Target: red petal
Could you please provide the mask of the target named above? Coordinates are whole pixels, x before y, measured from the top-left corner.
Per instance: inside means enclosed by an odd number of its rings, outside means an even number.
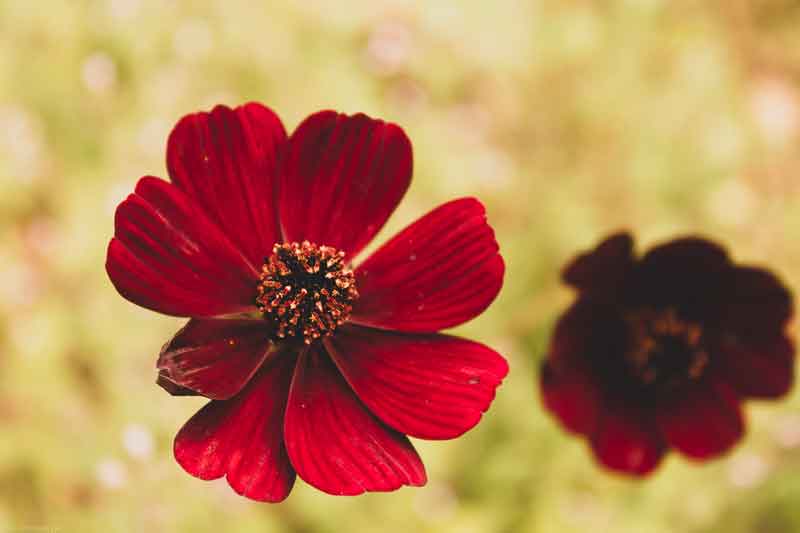
[[[712,356],[722,378],[733,387],[740,395],[748,397],[775,398],[785,395],[790,390],[794,380],[794,344],[782,334],[771,339],[748,344],[732,339],[722,342]]]
[[[606,393],[617,388],[619,376],[627,375],[626,365],[622,356],[628,349],[628,328],[614,304],[604,299],[582,296],[559,318],[550,341],[546,359],[540,374],[542,398],[546,408],[552,412],[569,431],[585,435],[593,435],[598,424]]]
[[[355,256],[378,232],[395,209],[410,184],[412,169],[412,154],[410,142],[401,128],[393,124],[372,119],[362,114],[350,116],[324,110],[309,117],[291,135],[289,152],[285,161],[281,191],[280,214],[283,231],[287,241],[308,240],[318,244],[332,246],[346,252],[349,257]]]
[[[433,332],[460,324],[477,316],[493,301],[502,286],[504,267],[493,232],[487,223],[483,205],[475,199],[465,198],[442,205],[413,223],[380,248],[356,270],[357,286],[361,296],[355,303],[351,320],[355,323],[378,328],[410,332]]]
[[[575,365],[568,366],[561,360],[546,361],[542,367],[540,378],[542,399],[545,407],[557,417],[566,429],[572,432],[585,435],[593,434],[597,426],[602,400],[602,395],[599,386],[587,371]]]
[[[793,303],[791,293],[775,275],[763,269],[750,267],[735,267],[731,275],[730,288],[721,300],[719,327],[724,331],[747,338],[772,337],[782,334],[793,313]]]
[[[614,291],[629,273],[633,266],[633,240],[630,234],[624,232],[615,234],[605,239],[594,249],[577,257],[564,268],[562,275],[564,282],[580,290],[596,292],[605,291]]]
[[[286,144],[286,133],[280,120],[273,111],[259,104],[252,103],[233,109],[219,105],[210,113],[203,112],[187,116],[180,120],[169,137],[167,152],[167,163],[171,180],[198,204],[244,253],[254,265],[260,265],[275,243],[281,241],[278,219],[276,195],[277,177],[277,159]]]
[[[157,365],[172,383],[188,388],[212,399],[227,399],[240,391],[258,369],[271,351],[270,330],[264,321],[242,320],[192,319],[162,348]]]
[[[227,474],[228,483],[238,493],[253,500],[276,502],[286,499],[293,485],[295,475],[286,453],[282,431],[286,400],[295,356],[282,352],[270,359],[242,392],[230,400],[213,400],[194,415],[183,427],[175,438],[174,453],[177,462],[191,475],[205,480],[216,479]]]
[[[660,273],[665,274],[673,270],[686,271],[695,270],[700,271],[715,272],[729,263],[727,253],[720,245],[700,237],[682,237],[657,246],[649,250],[641,260],[645,267],[654,271],[653,275]]]
[[[629,288],[630,305],[654,308],[675,307],[684,318],[706,322],[718,313],[718,302],[728,289],[727,284],[732,267],[725,250],[715,243],[698,237],[687,237],[674,240],[651,249],[641,260],[634,270]]]
[[[696,459],[707,459],[726,452],[742,437],[744,426],[739,399],[729,386],[705,380],[691,385],[669,397],[668,402],[663,405],[658,412],[657,419],[664,435],[669,444],[687,456]]]
[[[158,374],[156,383],[172,396],[198,396],[197,392],[174,383],[162,369]]]
[[[405,436],[385,426],[372,415],[356,397],[327,355],[320,348],[312,347],[300,355],[290,391],[285,424],[286,447],[293,466],[302,479],[324,492],[340,495],[353,495],[371,491],[392,491],[404,485],[424,485],[426,481],[424,467],[414,448]]]
[[[341,328],[325,345],[349,384],[368,408],[385,423],[399,432],[426,439],[448,439],[457,437],[476,425],[495,397],[495,391],[508,371],[508,365],[502,357],[484,345],[455,337],[443,335],[405,335],[362,328]]]
[[[106,266],[109,277],[121,295],[136,304],[167,314],[179,316],[211,316],[252,310],[254,306],[255,288],[258,279],[256,271],[212,222],[175,186],[153,177],[144,177],[138,183],[134,194],[130,195],[117,209],[115,219],[115,236],[109,244]]]
[[[597,430],[591,441],[593,452],[600,463],[613,470],[633,476],[644,476],[652,472],[659,464],[666,450],[665,446],[653,422],[641,413],[635,410],[620,407],[606,410],[601,417]]]
[[[562,315],[556,324],[549,346],[548,359],[557,364],[556,370],[560,372],[574,366],[579,366],[590,374],[596,374],[598,369],[612,371],[612,375],[619,375],[617,365],[623,362],[621,356],[628,348],[629,330],[620,313],[620,309],[612,303],[592,298],[583,297],[576,300]]]

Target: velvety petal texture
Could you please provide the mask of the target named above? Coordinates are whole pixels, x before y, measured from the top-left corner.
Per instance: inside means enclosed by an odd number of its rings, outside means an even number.
[[[286,446],[293,466],[302,479],[324,492],[339,495],[354,495],[369,491],[392,491],[404,485],[422,486],[427,481],[423,464],[407,437],[381,423],[354,394],[323,349],[313,346],[301,354],[296,367],[286,411],[285,430]]]
[[[572,432],[585,435],[591,435],[596,430],[602,406],[602,392],[598,384],[591,374],[585,367],[567,363],[552,361],[548,361],[543,366],[540,372],[540,387],[544,406],[559,419],[566,429]]]
[[[592,298],[579,298],[559,319],[550,340],[549,353],[549,360],[555,363],[554,370],[560,371],[578,367],[585,368],[585,372],[596,374],[598,379],[603,378],[598,374],[605,374],[604,370],[618,371],[618,368],[608,368],[608,364],[627,350],[629,333],[628,329],[615,306]]]
[[[654,423],[648,420],[644,414],[636,410],[629,410],[622,408],[605,409],[594,435],[591,439],[591,445],[596,458],[603,465],[613,470],[633,476],[641,476],[651,473],[660,463],[666,448]]]
[[[624,232],[615,234],[604,240],[594,249],[586,253],[581,254],[573,260],[563,269],[562,276],[564,282],[581,291],[599,293],[613,293],[630,273],[634,265],[633,248],[633,240],[630,234]]]
[[[728,385],[712,382],[702,382],[689,387],[664,401],[658,412],[658,422],[669,444],[687,456],[698,459],[704,459],[718,455],[728,450],[741,438],[744,430],[744,424],[739,401],[734,391]]]
[[[356,271],[356,280],[361,296],[354,306],[351,321],[361,325],[406,332],[433,332],[458,325],[477,316],[493,301],[502,286],[504,266],[493,231],[487,223],[484,206],[475,198],[464,198],[442,205],[410,225],[372,254]]]
[[[266,358],[276,347],[270,340],[272,332],[262,320],[192,319],[163,347],[156,365],[172,383],[185,387],[213,399],[227,399],[240,391],[258,369]]]
[[[783,283],[773,274],[761,268],[749,267],[738,267],[732,270],[728,284],[730,288],[720,300],[717,327],[729,333],[751,341],[782,335],[793,313],[793,304],[792,295]]]
[[[294,483],[295,475],[286,453],[283,435],[284,413],[295,357],[286,353],[280,353],[270,358],[245,389],[232,399],[211,401],[191,418],[180,431],[174,440],[174,454],[177,461],[187,472],[196,477],[208,480],[226,476],[229,484],[237,493],[255,500],[277,502],[287,497]]]
[[[159,386],[172,396],[196,396],[200,394],[195,391],[179,385],[172,381],[166,371],[160,370],[158,373],[156,383]]]
[[[256,270],[197,205],[174,185],[154,177],[144,177],[138,183],[135,190],[117,209],[115,217],[115,234],[109,245],[106,268],[111,281],[122,296],[136,304],[168,315],[202,317],[254,310],[254,287],[258,279]]]
[[[334,247],[345,252],[349,258],[356,255],[378,232],[395,209],[410,184],[412,172],[412,152],[410,142],[401,128],[394,124],[373,119],[361,114],[350,116],[324,110],[309,117],[292,134],[283,168],[280,201],[280,213],[283,232],[287,242],[307,240]]]
[[[703,322],[710,321],[718,310],[716,304],[729,288],[728,280],[732,265],[725,250],[715,243],[699,237],[684,237],[655,247],[649,251],[638,261],[628,283],[628,295],[631,305],[657,307],[673,307],[680,311],[681,315],[694,318]]]
[[[490,348],[478,343],[446,335],[407,335],[354,327],[343,328],[332,338],[324,341],[329,353],[349,384],[369,410],[389,426],[402,433],[425,439],[449,439],[457,437],[476,425],[495,397],[495,391],[509,370],[505,360]]]
[[[250,103],[235,109],[217,105],[210,113],[202,112],[186,116],[180,120],[170,135],[167,150],[167,165],[172,182],[193,199],[206,215],[218,225],[254,265],[262,265],[264,256],[270,254],[273,244],[281,241],[277,209],[278,162],[287,142],[286,132],[279,118],[269,109],[257,103]]]
[[[719,245],[704,238],[691,236],[679,238],[657,246],[648,251],[639,261],[639,268],[648,275],[655,277],[659,275],[673,277],[676,272],[686,275],[690,283],[707,275],[715,274],[723,270],[728,264],[729,259],[726,250]]]
[[[788,393],[794,382],[795,348],[794,343],[784,335],[779,335],[772,338],[748,342],[734,338],[723,338],[717,348],[720,361],[715,370],[722,380],[730,384],[740,396],[759,398],[778,398]]]

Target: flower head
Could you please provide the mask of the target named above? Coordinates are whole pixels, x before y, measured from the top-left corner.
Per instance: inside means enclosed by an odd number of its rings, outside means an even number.
[[[702,238],[681,238],[653,248],[641,258],[634,257],[632,236],[624,233],[611,236],[592,251],[579,256],[564,268],[563,280],[578,291],[578,298],[558,321],[541,374],[542,401],[566,429],[587,437],[597,460],[608,468],[632,475],[646,475],[655,469],[668,449],[673,448],[691,459],[705,460],[726,452],[743,436],[744,424],[741,403],[744,398],[775,398],[785,395],[793,382],[794,346],[784,331],[793,312],[791,294],[774,275],[763,269],[734,264],[721,247]]]
[[[296,476],[331,494],[355,494],[425,484],[425,470],[407,435],[428,439],[453,439],[477,424],[508,369],[504,358],[482,344],[437,332],[477,317],[494,299],[502,284],[504,265],[481,203],[469,198],[447,202],[413,223],[364,260],[355,259],[383,226],[410,185],[412,166],[411,144],[400,127],[358,114],[351,117],[326,110],[310,116],[288,137],[277,115],[255,102],[235,109],[219,106],[211,112],[184,116],[170,135],[166,154],[170,182],[145,176],[117,210],[105,268],[119,294],[142,307],[191,320],[161,349],[158,383],[172,394],[202,395],[212,399],[180,429],[174,443],[175,458],[188,473],[203,479],[225,477],[236,492],[255,500],[280,501],[289,494]]]

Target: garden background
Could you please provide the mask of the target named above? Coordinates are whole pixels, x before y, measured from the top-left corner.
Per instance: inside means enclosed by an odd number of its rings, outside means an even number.
[[[795,0],[512,0],[445,2],[90,0],[0,0],[0,532],[110,533],[209,532],[441,532],[786,533],[800,530],[800,392],[779,403],[749,403],[747,437],[725,458],[698,466],[672,454],[650,479],[635,482],[600,470],[582,440],[566,435],[540,405],[537,370],[555,320],[572,297],[557,275],[564,262],[617,228],[634,229],[640,249],[680,234],[700,233],[725,243],[738,261],[770,266],[791,287],[800,279],[800,5]],[[456,331],[490,344],[508,358],[512,370],[482,423],[457,441],[414,441],[429,471],[427,487],[351,498],[330,497],[299,481],[285,504],[261,504],[238,497],[222,480],[207,483],[188,476],[171,457],[172,437],[205,400],[171,397],[154,384],[158,349],[184,322],[135,307],[116,294],[104,271],[105,250],[113,229],[113,211],[143,174],[165,175],[165,140],[173,124],[185,113],[258,100],[276,109],[290,131],[309,113],[325,108],[365,113],[401,124],[413,142],[415,163],[413,186],[377,242],[437,205],[457,196],[476,195],[485,203],[507,264],[505,288],[489,311]]]

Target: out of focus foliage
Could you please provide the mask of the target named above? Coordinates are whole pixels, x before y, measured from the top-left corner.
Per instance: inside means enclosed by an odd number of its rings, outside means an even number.
[[[598,470],[581,440],[566,436],[540,406],[535,377],[552,325],[571,297],[557,279],[562,263],[612,230],[633,228],[642,247],[684,233],[702,233],[728,244],[736,260],[770,265],[792,286],[800,275],[800,5],[794,0],[607,0],[513,0],[449,2],[102,0],[0,0],[0,532],[45,526],[65,532],[366,532],[371,531],[502,532],[800,532],[800,397],[781,403],[748,404],[748,437],[727,458],[699,467],[672,455],[651,479],[637,483]],[[290,130],[307,114],[323,108],[366,113],[402,124],[415,147],[415,181],[382,238],[436,205],[458,195],[476,195],[485,202],[508,265],[505,290],[487,313],[459,330],[496,348],[509,358],[513,370],[481,425],[456,442],[417,442],[431,478],[426,488],[352,498],[327,497],[300,482],[284,505],[257,504],[236,496],[222,480],[208,483],[187,476],[172,459],[171,437],[203,401],[197,398],[171,398],[154,385],[154,362],[160,347],[183,322],[137,308],[116,295],[102,268],[115,207],[142,174],[163,175],[166,134],[181,115],[222,103],[237,104],[259,100],[276,109]]]

